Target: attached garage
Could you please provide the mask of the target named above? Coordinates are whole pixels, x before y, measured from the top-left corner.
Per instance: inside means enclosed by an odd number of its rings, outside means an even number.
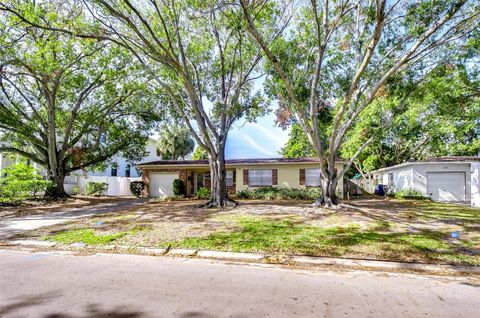
[[[179,178],[179,173],[175,172],[155,172],[150,174],[149,187],[149,195],[152,197],[161,197],[172,196],[174,195],[173,190],[173,181]]]
[[[466,201],[466,183],[465,172],[427,172],[427,193],[433,201],[450,202],[462,202]]]

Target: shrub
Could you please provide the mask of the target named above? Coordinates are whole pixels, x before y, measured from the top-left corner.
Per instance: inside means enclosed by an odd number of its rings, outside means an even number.
[[[105,195],[108,188],[108,184],[103,182],[88,182],[86,185],[86,189],[85,193],[88,195],[93,195],[98,196]]]
[[[429,199],[428,197],[424,195],[419,191],[412,188],[408,188],[397,192],[395,192],[391,194],[394,198],[399,199],[413,199],[422,200]]]
[[[185,195],[185,186],[183,180],[179,179],[175,179],[173,182],[173,192],[175,196],[180,196]]]
[[[197,190],[196,197],[198,199],[205,199],[209,198],[210,194],[210,193],[209,189],[205,188],[206,187],[202,187]]]
[[[252,199],[275,200],[286,200],[290,199],[303,200],[314,200],[320,196],[321,192],[320,188],[307,188],[303,189],[289,188],[263,187],[252,190],[247,189],[237,192],[236,197],[240,199]]]
[[[19,200],[31,197],[37,197],[40,193],[45,191],[47,187],[52,186],[52,182],[47,180],[43,180],[41,175],[36,172],[33,166],[23,163],[19,163],[10,168],[6,169],[7,176],[1,180],[0,187],[0,196],[8,200],[13,200],[11,201]]]
[[[142,192],[145,188],[145,183],[142,181],[132,181],[130,184],[129,189],[130,187],[130,191],[134,196],[139,197],[142,195]]]

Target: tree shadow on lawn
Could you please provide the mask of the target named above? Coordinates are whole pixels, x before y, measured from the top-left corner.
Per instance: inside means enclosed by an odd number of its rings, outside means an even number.
[[[468,259],[472,258],[470,262],[475,262],[471,255],[464,253],[465,246],[461,249],[447,240],[447,236],[443,233],[425,230],[418,233],[398,232],[379,232],[372,230],[362,230],[355,226],[327,228],[301,225],[287,220],[280,221],[266,220],[245,220],[240,222],[238,229],[232,232],[217,232],[203,238],[192,237],[173,244],[184,247],[213,249],[217,249],[242,252],[250,252],[255,251],[259,252],[301,254],[313,256],[336,256],[355,255],[364,258],[371,257],[402,261],[433,261],[438,262],[450,258],[456,263],[461,263],[464,258]]]
[[[437,203],[426,200],[400,200],[371,199],[367,200],[354,200],[350,202],[351,205],[358,208],[364,216],[380,221],[383,220],[407,225],[414,228],[415,224],[422,225],[443,226],[458,225],[466,227],[474,227],[480,224],[480,209],[478,209],[456,204],[447,204]]]

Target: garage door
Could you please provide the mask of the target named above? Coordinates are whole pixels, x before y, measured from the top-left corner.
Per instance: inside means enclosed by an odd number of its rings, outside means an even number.
[[[432,200],[437,201],[453,202],[458,201],[465,201],[465,172],[427,172],[427,192],[430,196]]]
[[[179,177],[178,173],[152,173],[150,176],[150,184],[149,188],[150,196],[154,197],[158,197],[173,196],[173,181]]]

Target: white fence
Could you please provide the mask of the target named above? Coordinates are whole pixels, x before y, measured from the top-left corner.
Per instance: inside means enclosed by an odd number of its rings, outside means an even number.
[[[102,176],[87,176],[87,177],[75,175],[70,177],[66,178],[64,184],[65,190],[68,194],[79,193],[85,193],[86,184],[89,182],[102,182],[108,184],[108,189],[106,195],[111,196],[129,196],[131,195],[129,187],[132,181],[141,181],[141,178],[120,177]]]

